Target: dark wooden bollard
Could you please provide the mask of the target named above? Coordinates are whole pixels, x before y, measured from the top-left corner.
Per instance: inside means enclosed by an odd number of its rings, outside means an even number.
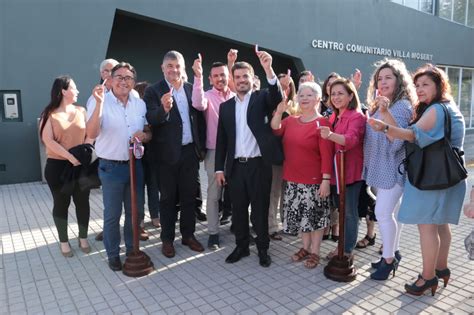
[[[350,256],[344,255],[345,230],[345,182],[344,151],[340,151],[336,152],[336,159],[339,154],[340,162],[340,166],[337,173],[338,177],[339,193],[339,224],[340,226],[339,231],[338,254],[332,258],[324,269],[324,275],[329,279],[339,282],[350,282],[356,279],[357,272],[353,262],[353,255]]]

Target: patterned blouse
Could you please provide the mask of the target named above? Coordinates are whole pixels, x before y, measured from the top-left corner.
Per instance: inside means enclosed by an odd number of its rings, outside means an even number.
[[[368,185],[374,187],[384,189],[391,189],[397,184],[404,187],[405,175],[399,174],[398,169],[399,165],[405,157],[404,141],[397,139],[390,141],[384,133],[374,131],[367,123],[364,144],[364,164],[362,176]],[[400,128],[407,128],[409,123],[412,119],[413,111],[411,103],[406,99],[402,99],[394,103],[389,109],[388,109]],[[380,111],[376,111],[372,118],[381,119]]]

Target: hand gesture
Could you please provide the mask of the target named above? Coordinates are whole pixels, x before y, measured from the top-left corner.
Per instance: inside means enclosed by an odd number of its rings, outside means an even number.
[[[283,90],[286,91],[289,87],[291,78],[292,77],[286,74],[280,78],[280,84]]]
[[[99,85],[101,84],[97,85],[96,85],[93,90],[92,93],[96,101],[96,104],[102,104],[104,100],[104,96],[105,90],[104,85]]]
[[[383,96],[377,96],[374,101],[375,103],[377,108],[379,109],[380,113],[386,113],[390,104],[390,100],[387,97]]]
[[[372,129],[379,132],[384,130],[386,126],[386,125],[383,121],[373,118],[369,118],[367,121],[367,122]]]
[[[236,49],[230,49],[227,55],[227,60],[229,65],[233,65],[236,62],[238,54],[238,50]]]
[[[194,62],[192,68],[194,72],[195,77],[201,78],[203,74],[202,61],[202,59],[201,54],[198,54],[198,58],[194,60]]]
[[[264,51],[258,51],[257,54],[258,57],[262,66],[266,73],[272,69],[272,56],[268,53]]]
[[[219,186],[222,187],[227,184],[226,183],[226,182],[224,173],[220,172],[216,173],[215,174],[215,179]]]
[[[168,113],[171,109],[173,105],[173,101],[172,90],[168,91],[170,92],[164,94],[161,98],[161,103],[164,109],[165,113]]]
[[[321,137],[324,139],[328,139],[332,133],[332,132],[328,126],[321,126],[318,128],[320,131]]]
[[[357,89],[359,89],[362,83],[362,74],[360,70],[356,68],[354,74],[351,75],[351,80],[356,88]]]
[[[278,104],[275,114],[281,115],[288,110],[290,106],[285,97],[285,99]]]

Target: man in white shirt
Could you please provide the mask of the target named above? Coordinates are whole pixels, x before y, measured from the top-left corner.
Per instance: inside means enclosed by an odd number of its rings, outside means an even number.
[[[144,100],[147,106],[147,119],[152,126],[153,132],[152,151],[155,149],[159,171],[161,232],[162,246],[161,250],[164,256],[171,258],[175,256],[175,250],[174,246],[177,211],[176,205],[178,200],[180,207],[180,229],[182,236],[182,244],[194,251],[200,252],[204,251],[202,244],[194,236],[196,218],[195,214],[199,161],[204,159],[205,153],[205,122],[203,114],[192,106],[192,85],[182,80],[185,67],[183,55],[176,51],[169,51],[164,55],[162,67],[164,79],[148,87],[145,91]]]
[[[136,71],[130,64],[121,62],[112,69],[112,88],[110,92],[104,94],[104,86],[100,85],[96,86],[93,93],[95,100],[88,107],[87,135],[96,139],[95,147],[99,162],[99,175],[102,185],[104,208],[104,244],[108,257],[109,267],[114,271],[122,270],[122,264],[119,256],[120,252],[120,221],[123,203],[125,210],[124,236],[127,254],[133,250],[130,185],[129,161],[129,146],[137,137],[142,143],[151,140],[151,133],[147,127],[145,102],[131,94],[136,78]],[[135,164],[137,201],[139,213],[143,213],[144,200],[142,160],[137,159]]]
[[[252,66],[245,62],[236,62],[232,69],[233,80],[237,96],[221,104],[219,114],[215,162],[216,180],[221,186],[228,182],[233,208],[232,222],[234,227],[237,248],[226,258],[226,263],[234,263],[244,257],[249,255],[249,219],[248,208],[251,203],[254,228],[257,233],[256,242],[260,266],[269,267],[272,261],[268,253],[269,244],[268,225],[268,217],[269,203],[272,175],[272,163],[281,163],[283,155],[269,124],[269,118],[282,99],[282,91],[276,76],[272,68],[272,56],[266,52],[256,51],[257,55],[264,70],[269,84],[269,89],[252,92],[254,73]]]
[[[112,87],[112,83],[111,74],[112,70],[118,63],[118,61],[114,59],[109,58],[104,60],[100,63],[99,69],[100,73],[100,84],[104,84],[105,90],[104,88],[104,93],[107,93]],[[86,108],[90,107],[92,103],[95,103],[95,99],[93,94],[88,99],[86,104]],[[95,239],[98,241],[103,241],[103,230],[96,235]]]

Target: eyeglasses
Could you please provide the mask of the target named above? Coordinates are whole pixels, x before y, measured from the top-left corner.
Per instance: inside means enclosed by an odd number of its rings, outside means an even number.
[[[134,80],[134,77],[130,76],[126,76],[116,75],[113,77],[120,81],[130,82]]]

